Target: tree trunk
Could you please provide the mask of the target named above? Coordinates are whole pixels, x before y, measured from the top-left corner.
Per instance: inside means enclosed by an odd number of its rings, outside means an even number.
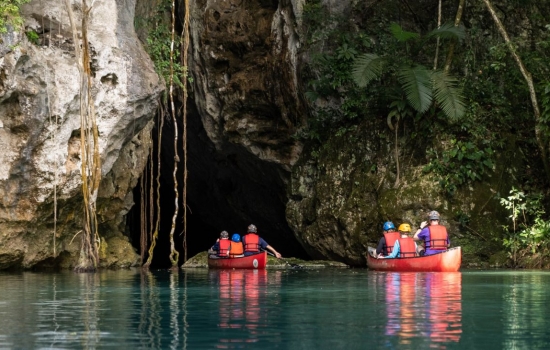
[[[436,51],[434,61],[434,65],[433,70],[436,70],[438,65],[439,48],[440,44],[440,39],[438,35],[436,45]],[[438,11],[438,22],[437,24],[439,29],[441,25],[442,11],[442,0],[439,0]]]
[[[452,63],[452,58],[454,54],[455,44],[456,46],[456,40],[453,40],[450,45],[446,60],[444,69],[445,73],[449,73],[450,67]],[[463,11],[465,3],[465,0],[460,0],[455,19],[454,25],[457,26],[460,24]]]
[[[548,140],[544,133],[544,123],[541,119],[541,115],[537,99],[536,92],[532,77],[530,73],[526,68],[516,50],[515,46],[512,42],[490,1],[491,0],[483,0],[506,44],[512,56],[516,62],[528,86],[531,101],[535,117],[535,133],[537,144],[541,153],[544,168],[548,182],[550,182],[550,166],[548,158]]]

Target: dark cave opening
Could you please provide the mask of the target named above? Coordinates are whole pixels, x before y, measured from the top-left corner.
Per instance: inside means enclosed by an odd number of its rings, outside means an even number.
[[[298,242],[286,221],[285,213],[286,193],[284,177],[288,177],[278,165],[263,161],[255,157],[242,147],[225,141],[221,150],[216,148],[206,134],[198,112],[191,107],[187,119],[188,150],[187,161],[188,174],[187,185],[187,257],[190,258],[213,245],[222,230],[243,235],[249,223],[255,224],[261,237],[278,250],[283,256],[309,259],[308,255]],[[160,203],[161,213],[159,235],[153,255],[152,269],[170,268],[171,264],[169,259],[170,247],[169,235],[171,230],[175,199],[173,182],[174,146],[174,128],[170,114],[165,114],[161,146]],[[127,224],[133,246],[140,252],[142,219],[141,208],[142,189],[139,183],[133,191],[135,204],[128,215]],[[183,249],[183,214],[182,210],[183,176],[183,162],[179,162],[177,174],[179,197],[179,211],[174,232],[175,247],[180,253],[178,267],[184,262]],[[153,131],[153,180],[157,177],[158,117],[157,126]],[[181,141],[182,119],[179,115],[177,125],[179,137],[178,146],[178,157],[183,160],[183,145]],[[148,185],[143,191],[145,205],[150,205]],[[144,171],[150,177],[150,168],[146,167]],[[145,217],[150,217],[148,208]],[[153,203],[157,200],[154,194]]]

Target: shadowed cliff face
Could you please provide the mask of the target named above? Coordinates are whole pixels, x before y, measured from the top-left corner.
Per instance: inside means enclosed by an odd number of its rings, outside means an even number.
[[[189,256],[208,249],[223,230],[243,234],[250,223],[256,224],[261,236],[285,256],[308,257],[288,226],[285,215],[286,191],[292,165],[297,161],[303,146],[292,137],[305,122],[305,112],[299,94],[298,62],[297,55],[299,44],[295,19],[295,4],[289,1],[266,0],[191,1],[191,41],[189,59],[190,76],[192,80],[188,106],[188,134],[187,239]],[[163,129],[162,142],[161,200],[162,212],[161,230],[166,237],[170,225],[174,199],[172,173],[174,161],[174,128],[169,121]],[[158,251],[154,253],[158,266],[168,266],[168,239],[161,236]],[[137,17],[143,19],[150,18],[151,1],[144,0],[137,3]],[[183,162],[178,164],[178,183],[181,195],[183,191]],[[182,205],[175,232],[182,232]],[[183,127],[180,116],[178,120],[178,132],[181,140]],[[176,236],[176,246],[180,248],[181,236]],[[183,149],[181,145],[177,153],[182,160]],[[139,241],[134,229],[134,242]],[[141,39],[148,35],[143,31]]]
[[[299,96],[299,83],[296,53],[299,47],[293,6],[290,1],[263,0],[243,0],[221,1],[194,1],[190,12],[192,21],[190,67],[193,84],[192,102],[197,107],[189,116],[189,182],[188,197],[192,215],[213,231],[206,233],[209,245],[202,245],[201,250],[210,246],[222,229],[243,234],[248,224],[253,223],[258,227],[260,235],[283,254],[305,257],[305,253],[289,228],[285,218],[286,190],[291,167],[297,160],[303,147],[292,137],[305,120],[305,112]]]

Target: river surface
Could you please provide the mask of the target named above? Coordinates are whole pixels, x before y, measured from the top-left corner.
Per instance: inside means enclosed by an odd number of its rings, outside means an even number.
[[[143,273],[139,270],[105,271],[93,274],[57,273],[0,273],[0,349],[257,349],[550,349],[550,273],[538,271],[464,271],[456,273],[382,273],[359,269],[233,271],[197,269],[177,272],[159,271]]]

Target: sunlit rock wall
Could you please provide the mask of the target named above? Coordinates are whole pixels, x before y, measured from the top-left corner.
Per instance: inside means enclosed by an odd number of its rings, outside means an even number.
[[[82,217],[80,154],[79,76],[75,59],[73,38],[64,1],[34,0],[22,8],[26,30],[38,33],[40,38],[37,43],[30,43],[23,32],[12,32],[2,36],[0,47],[0,171],[0,268],[59,265],[69,267],[74,265],[80,248]],[[131,192],[145,164],[150,144],[149,134],[160,91],[159,80],[149,59],[135,35],[133,26],[135,1],[95,0],[91,9],[88,37],[91,46],[93,81],[92,89],[98,122],[103,179],[98,200],[98,213],[102,238],[102,266],[127,266],[138,263],[139,258],[124,235],[124,216],[133,203]],[[81,17],[80,1],[72,1],[79,34]]]

